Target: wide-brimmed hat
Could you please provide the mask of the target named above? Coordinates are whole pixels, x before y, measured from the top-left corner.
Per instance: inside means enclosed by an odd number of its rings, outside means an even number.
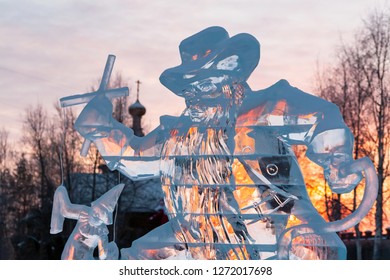
[[[259,61],[260,55],[260,45],[256,38],[249,34],[245,33],[241,33],[229,38],[228,32],[223,28],[218,26],[214,26],[203,30],[183,40],[180,45],[179,48],[182,64],[192,63],[197,60],[202,58],[207,59],[207,57],[224,56],[236,55],[239,57],[241,64],[245,67],[247,71],[256,67]]]
[[[162,84],[172,90],[179,88],[181,83],[185,84],[190,80],[183,81],[183,75],[197,72],[200,75],[206,77],[208,71],[222,71],[227,70],[226,76],[234,76],[245,82],[249,76],[258,64],[260,57],[260,45],[256,38],[249,34],[245,33],[241,33],[231,37],[225,29],[217,26],[213,26],[205,29],[183,40],[180,44],[179,49],[182,62],[181,65],[168,69],[161,75],[160,80]],[[220,67],[222,63],[218,65],[218,61],[222,61],[229,57],[233,59],[237,66],[236,68],[228,67],[224,68]],[[200,78],[195,75],[193,79]]]

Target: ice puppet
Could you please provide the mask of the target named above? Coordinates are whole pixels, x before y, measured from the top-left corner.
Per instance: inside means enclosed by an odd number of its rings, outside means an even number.
[[[292,87],[285,79],[264,90],[254,91],[248,86],[247,79],[258,64],[260,56],[260,45],[254,37],[248,34],[240,34],[230,37],[225,29],[218,27],[210,27],[183,40],[179,46],[182,63],[178,66],[165,70],[160,77],[161,83],[175,94],[185,99],[186,108],[180,116],[162,116],[158,127],[142,138],[135,136],[131,130],[113,119],[111,101],[106,94],[96,95],[86,106],[76,121],[75,127],[84,138],[95,144],[110,169],[119,171],[135,181],[160,175],[169,222],[152,231],[134,242],[131,247],[120,250],[123,259],[161,259],[172,258],[199,259],[345,259],[347,250],[335,232],[352,227],[365,216],[374,203],[377,187],[376,171],[369,159],[365,158],[354,161],[352,157],[353,137],[344,122],[336,105]],[[351,192],[365,175],[366,185],[364,198],[356,211],[341,221],[326,223],[310,201],[301,171],[291,145],[306,145],[308,157],[323,168],[325,176],[332,190],[337,193]],[[292,216],[299,221],[299,225],[292,226],[287,223]]]
[[[119,255],[119,251],[115,242],[108,242],[108,236],[109,232],[107,225],[113,224],[113,219],[112,215],[119,197],[124,187],[124,184],[119,184],[91,203],[91,207],[83,205],[71,204],[66,188],[62,185],[57,188],[54,197],[50,233],[55,234],[62,231],[64,219],[66,218],[78,220],[76,225],[66,244],[60,259],[75,260],[94,260],[94,251],[97,246],[98,250],[98,259],[118,259]]]

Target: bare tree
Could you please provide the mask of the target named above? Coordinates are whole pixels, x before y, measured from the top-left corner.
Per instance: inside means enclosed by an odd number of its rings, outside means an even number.
[[[9,160],[10,149],[8,141],[8,131],[3,128],[0,131],[0,259],[13,259],[13,251],[10,240],[10,236],[12,235],[12,226],[9,222],[12,217],[10,217],[9,212],[13,209],[11,205],[13,201],[11,194],[13,182],[13,178],[9,168],[8,160]]]
[[[38,105],[34,107],[27,108],[24,123],[24,131],[25,133],[22,138],[22,141],[29,146],[30,154],[36,168],[37,177],[39,178],[40,194],[40,208],[45,212],[49,213],[51,210],[51,203],[54,190],[54,185],[48,175],[48,168],[51,164],[48,160],[47,155],[51,153],[50,144],[50,137],[48,137],[48,116],[42,105]]]
[[[72,174],[83,171],[82,164],[80,160],[80,151],[82,143],[82,139],[74,129],[74,125],[76,118],[76,116],[72,108],[61,108],[58,104],[54,104],[57,114],[52,125],[54,130],[52,139],[55,139],[52,144],[54,149],[57,153],[58,167],[57,171],[61,174],[60,182],[64,183],[67,186],[70,196],[72,192],[73,186]]]
[[[38,207],[40,202],[40,197],[33,180],[33,170],[31,170],[31,163],[26,158],[24,154],[22,154],[16,165],[14,173],[14,178],[13,202],[13,206],[17,214],[17,220],[20,221],[27,215],[30,210]]]
[[[364,43],[366,44],[370,62],[365,69],[367,79],[373,78],[370,87],[372,93],[371,97],[372,109],[372,113],[375,127],[374,138],[376,145],[376,159],[379,187],[376,203],[375,222],[376,226],[375,233],[375,241],[373,258],[378,260],[381,240],[383,229],[383,196],[384,182],[389,174],[388,164],[386,167],[386,157],[388,158],[388,151],[385,147],[389,145],[388,140],[389,131],[390,127],[389,122],[389,84],[390,74],[389,70],[390,46],[390,15],[383,11],[375,11],[369,15],[365,21]]]
[[[121,97],[113,100],[113,115],[114,117],[117,121],[129,126],[131,122],[131,117],[128,112],[128,104],[129,98],[127,97]],[[128,83],[126,83],[124,78],[122,74],[118,72],[117,72],[112,80],[109,85],[109,88],[118,88],[128,86]]]
[[[4,190],[7,186],[7,182],[6,178],[9,173],[9,169],[7,167],[7,163],[9,151],[8,136],[8,131],[3,128],[0,131],[0,197],[1,197],[4,191]],[[5,203],[0,203],[3,204]]]
[[[9,148],[8,139],[8,135],[9,135],[7,130],[4,129],[6,128],[2,128],[0,131],[0,168],[3,169],[7,166],[7,159],[9,151],[8,148]]]
[[[349,44],[343,44],[338,50],[338,59],[333,66],[325,72],[318,75],[318,91],[320,95],[338,105],[346,123],[354,133],[354,158],[369,156],[376,164],[379,182],[379,190],[376,204],[375,221],[375,232],[374,259],[378,259],[383,226],[383,199],[384,182],[389,173],[389,157],[388,150],[389,122],[388,106],[389,98],[389,84],[390,78],[389,74],[390,28],[390,15],[383,11],[379,12],[375,11],[368,16],[363,26],[356,35],[355,40]],[[357,193],[355,188],[351,212],[357,208]],[[359,239],[357,243],[358,257],[362,254]],[[355,229],[357,237],[361,235],[357,225]]]

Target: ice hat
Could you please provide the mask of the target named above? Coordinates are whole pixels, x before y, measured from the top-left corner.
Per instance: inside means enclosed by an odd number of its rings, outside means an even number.
[[[92,207],[96,206],[105,208],[108,212],[112,213],[114,210],[117,203],[117,201],[124,187],[124,184],[118,184],[110,190],[104,194],[96,200],[91,203]]]
[[[179,45],[179,49],[182,62],[181,65],[165,70],[160,77],[160,82],[169,89],[179,95],[185,88],[190,83],[208,76],[222,75],[225,70],[228,77],[235,77],[235,81],[246,81],[258,64],[260,57],[260,45],[256,38],[249,34],[245,33],[241,33],[231,37],[225,29],[217,26],[213,26],[205,29],[183,40]],[[238,67],[229,69],[225,69],[218,67],[220,62],[229,57],[234,58]],[[194,78],[183,78],[190,76]]]
[[[260,54],[260,45],[256,38],[249,34],[245,33],[241,33],[229,38],[228,32],[223,28],[218,26],[214,26],[205,29],[185,39],[180,43],[179,48],[182,64],[186,64],[196,60],[208,57],[223,56],[228,56],[232,54],[235,54],[241,57],[242,62],[247,62],[245,66],[252,68],[252,72],[259,62]]]
[[[215,27],[210,27],[185,39],[180,43],[179,48],[181,59],[183,63],[186,63],[195,60],[195,56],[197,55],[201,58],[200,54],[206,55],[207,52],[215,51],[222,43],[229,39],[228,33],[223,27],[213,26]]]

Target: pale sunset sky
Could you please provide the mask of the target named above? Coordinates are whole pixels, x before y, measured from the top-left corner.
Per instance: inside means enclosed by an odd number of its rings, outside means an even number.
[[[101,77],[108,53],[117,55],[113,73],[120,72],[127,80],[131,88],[130,99],[134,102],[137,79],[142,81],[140,100],[147,108],[145,119],[151,129],[158,125],[160,115],[179,115],[184,108],[184,102],[162,86],[159,81],[160,74],[166,69],[180,64],[178,46],[183,39],[210,26],[223,26],[231,36],[241,33],[250,33],[258,39],[261,45],[261,57],[259,65],[248,81],[253,90],[265,88],[283,78],[306,92],[313,92],[317,61],[322,65],[330,64],[334,58],[335,47],[343,40],[348,41],[362,24],[362,19],[375,8],[380,9],[388,7],[386,0],[233,0],[215,1],[199,0],[195,1],[179,0],[152,1],[138,0],[121,1],[65,0],[48,1],[40,0],[0,0],[0,125],[9,131],[11,143],[17,141],[23,132],[22,124],[25,108],[41,103],[50,114],[54,111],[53,106],[61,97],[89,91],[90,87]]]

